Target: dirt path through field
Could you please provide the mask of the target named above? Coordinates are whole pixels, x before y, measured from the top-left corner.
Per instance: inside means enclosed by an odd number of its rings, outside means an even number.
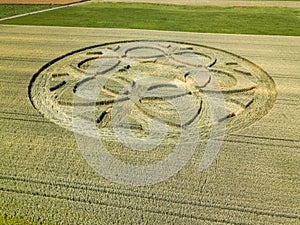
[[[188,5],[215,6],[266,6],[287,7],[300,7],[300,2],[290,1],[242,1],[236,0],[238,1],[232,0],[93,0],[91,1],[98,2],[128,2],[132,3],[137,2],[147,3],[164,4]]]

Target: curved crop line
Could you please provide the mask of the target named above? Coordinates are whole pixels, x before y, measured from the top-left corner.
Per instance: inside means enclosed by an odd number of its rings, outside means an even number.
[[[119,59],[118,62],[116,64],[109,68],[100,72],[96,72],[95,76],[106,74],[107,72],[111,71],[121,64],[121,62]]]
[[[53,79],[54,78],[59,77],[69,76],[69,74],[67,73],[59,73],[55,74],[52,74]]]
[[[105,86],[104,85],[101,89],[101,91],[102,91],[106,94],[110,95],[112,97],[116,97],[120,94],[125,94],[127,92],[129,91],[127,91],[124,93],[119,93],[121,92],[116,91]]]
[[[164,84],[159,84],[150,86],[147,90],[148,91],[156,89],[161,88],[167,87],[178,88],[177,85],[173,84],[169,84],[168,83]]]
[[[101,123],[104,118],[108,113],[109,112],[105,111],[101,113],[99,117],[96,121],[99,125],[100,121]]]
[[[206,87],[210,84],[211,80],[211,76],[210,74],[208,81],[203,85],[198,88],[202,88],[201,89]]]
[[[219,119],[218,122],[222,122],[226,120],[235,116],[237,115],[235,113],[231,113],[229,114],[224,117]]]
[[[147,58],[145,59],[150,58],[158,58],[163,57],[167,55],[162,49],[154,47],[144,46],[145,47],[141,46],[137,46],[139,47],[134,47],[130,48],[125,51],[125,55],[129,58],[142,58],[144,59]],[[146,56],[128,56],[128,52],[129,52],[137,49],[148,49],[157,50],[162,53],[162,55]]]
[[[214,66],[217,62],[217,61],[216,57],[213,62],[209,65],[208,66],[209,68]]]
[[[201,64],[202,65],[197,65],[190,63],[187,62],[183,60],[176,59],[173,55],[183,55],[189,53],[189,54],[193,54],[203,56],[207,58],[212,59],[210,56],[203,53],[191,51],[183,51],[181,52],[176,52],[169,55],[170,58],[175,61],[181,63],[191,66],[201,68],[201,67],[205,67],[205,66]],[[216,59],[215,58],[213,63],[210,64],[214,64],[216,63]]]
[[[226,62],[225,65],[238,65],[238,63],[236,62]]]
[[[238,93],[245,92],[256,89],[256,86],[250,86],[252,87],[238,89],[224,90],[217,90],[203,89],[201,90],[205,93],[221,93],[225,94]]]
[[[151,97],[144,97],[140,98],[140,102],[142,103],[144,101],[164,101],[166,99],[172,99],[182,97],[187,95],[191,95],[193,93],[189,92],[185,92],[185,93],[175,95],[161,96],[157,97],[159,96],[155,97],[157,96]]]
[[[237,80],[235,76],[229,72],[217,69],[209,69],[210,72],[220,74],[225,75],[233,79]]]
[[[103,52],[101,51],[95,51],[91,52],[87,52],[86,55],[103,55]]]
[[[183,123],[183,127],[186,127],[192,124],[195,120],[200,114],[202,109],[203,101],[201,100],[199,108],[197,112],[189,121],[184,124]]]
[[[127,83],[131,83],[134,81],[123,76],[116,76],[115,79],[119,79],[126,82]]]
[[[99,57],[91,57],[93,58],[88,58],[83,60],[77,64],[77,65],[80,69],[82,65],[87,62],[90,61],[101,58]]]
[[[230,102],[231,102],[243,108],[244,110],[246,107],[247,106],[243,103],[235,99],[230,98],[229,101]],[[252,100],[253,102],[253,99]]]
[[[117,45],[114,49],[113,47],[108,47],[109,50],[113,50],[115,52],[119,50],[120,48],[119,44],[118,47]]]
[[[86,78],[85,78],[74,85],[73,89],[73,93],[76,93],[78,87],[83,84],[90,81],[95,79],[95,77],[88,77]]]
[[[244,71],[236,69],[233,69],[233,71],[234,71],[247,76],[251,76],[253,75],[249,72]]]
[[[75,64],[74,66],[74,64],[70,64],[69,66],[78,72],[85,75],[87,74],[86,71],[80,68]]]
[[[62,81],[62,82],[50,88],[49,90],[52,92],[60,88],[61,87],[65,86],[67,83],[66,81]]]

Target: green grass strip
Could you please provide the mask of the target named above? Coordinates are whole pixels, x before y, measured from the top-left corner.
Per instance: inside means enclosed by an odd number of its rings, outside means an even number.
[[[163,5],[149,4],[111,3],[89,3],[81,5],[57,10],[10,20],[1,22],[5,24],[32,25],[55,26],[82,27],[111,28],[126,28],[141,29],[194,32],[215,33],[248,34],[277,35],[300,36],[300,8],[258,7],[210,7],[188,6]]]
[[[31,12],[46,9],[56,7],[57,5],[19,5],[1,4],[0,5],[0,18],[2,18],[16,15]]]
[[[291,2],[295,1],[298,2],[296,1],[300,1],[300,0],[262,0],[265,1],[293,1]],[[241,1],[250,1],[248,0],[238,0]],[[261,0],[251,0],[254,1],[263,1]]]

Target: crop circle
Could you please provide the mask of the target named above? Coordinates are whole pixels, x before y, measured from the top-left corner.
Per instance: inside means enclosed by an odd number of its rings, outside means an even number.
[[[162,146],[176,149],[176,158],[171,152],[166,153],[164,162],[170,166],[166,168],[159,162],[153,164],[162,171],[169,171],[167,175],[161,172],[157,173],[152,165],[133,165],[118,163],[117,170],[126,172],[129,178],[117,171],[111,172],[101,167],[102,175],[119,183],[129,183],[139,185],[155,183],[168,178],[182,168],[194,152],[198,142],[205,140],[209,141],[213,138],[223,137],[225,123],[227,132],[232,132],[250,125],[268,113],[274,104],[277,92],[273,81],[266,72],[253,63],[241,57],[219,49],[196,44],[168,41],[135,40],[101,44],[81,49],[71,52],[48,63],[35,74],[29,86],[29,95],[34,106],[47,118],[59,125],[80,134],[81,148],[91,148],[100,144],[95,140],[101,136],[105,141],[120,142],[124,143],[123,149],[128,148],[135,151],[151,151]],[[103,158],[114,164],[121,160],[116,161],[106,152],[101,152],[100,161],[90,157],[91,153],[81,152],[95,170],[99,170],[98,166],[103,163]],[[206,168],[216,156],[218,150],[207,155],[208,161],[199,168]],[[213,128],[218,126],[223,128],[212,132]],[[145,170],[138,173],[140,167]],[[146,176],[151,178],[144,182]],[[179,163],[171,163],[176,159]],[[129,171],[136,171],[129,175]]]

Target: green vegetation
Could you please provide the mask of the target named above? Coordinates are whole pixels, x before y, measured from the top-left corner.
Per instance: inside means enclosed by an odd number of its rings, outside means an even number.
[[[5,4],[1,5],[0,3],[0,18],[2,18],[15,15],[31,12],[45,9],[50,8],[56,7],[56,5],[18,5],[13,5]]]
[[[300,1],[300,0],[263,0],[266,1]],[[262,1],[260,0],[252,0],[255,1]],[[244,1],[249,1],[247,0],[241,0]]]
[[[59,26],[78,27],[120,28],[144,29],[195,32],[214,33],[251,34],[278,35],[283,35],[296,36],[300,35],[300,9],[295,8],[257,7],[206,7],[184,6],[146,4],[111,3],[90,3],[82,5],[61,9],[1,22],[6,24],[29,25]]]
[[[8,216],[5,214],[0,214],[0,224],[3,225],[34,225],[49,225],[49,223],[40,222],[24,219],[25,218],[13,217]]]

